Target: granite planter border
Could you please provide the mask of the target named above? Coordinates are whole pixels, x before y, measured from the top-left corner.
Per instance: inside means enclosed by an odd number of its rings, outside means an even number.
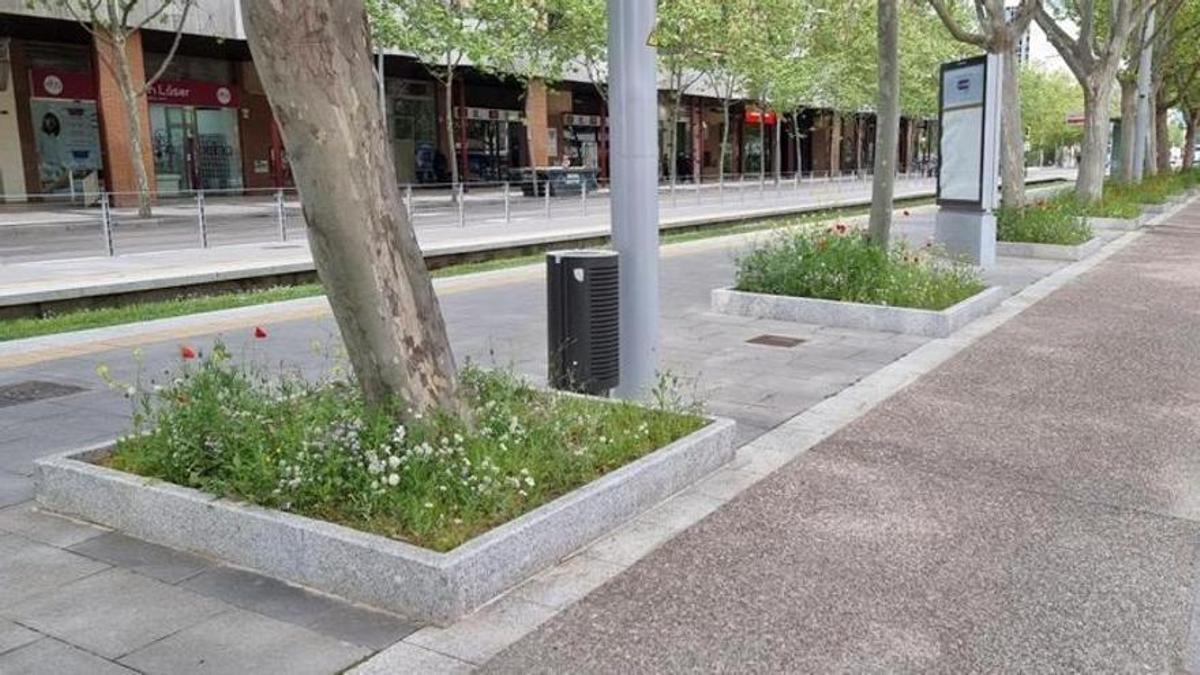
[[[740,291],[730,288],[714,289],[711,294],[711,307],[714,312],[748,317],[816,324],[835,327],[894,332],[937,338],[946,337],[971,321],[989,312],[1005,299],[1006,294],[1002,288],[992,286],[944,310],[936,311],[810,298],[773,295]]]
[[[1087,223],[1095,229],[1109,230],[1114,231],[1131,231],[1140,228],[1144,222],[1146,216],[1139,216],[1135,218],[1116,218],[1094,217],[1087,217]]]
[[[43,458],[37,462],[36,500],[42,507],[107,526],[148,541],[221,559],[279,578],[392,611],[413,619],[447,625],[730,461],[734,457],[734,421],[712,417],[703,428],[444,553],[332,523],[217,497],[200,491],[103,467],[95,463],[113,451],[112,442]]]
[[[1001,256],[1054,260],[1077,261],[1087,258],[1104,246],[1104,240],[1098,237],[1094,237],[1088,241],[1078,245],[1066,245],[1020,242],[997,242],[997,254]]]

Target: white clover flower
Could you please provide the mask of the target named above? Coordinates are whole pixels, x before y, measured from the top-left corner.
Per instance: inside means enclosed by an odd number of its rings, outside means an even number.
[[[424,507],[428,509],[432,509],[434,506],[434,504],[430,502],[424,502]]]
[[[400,477],[397,473],[392,473],[388,475],[387,480],[388,485],[394,487],[398,485],[400,481]]]
[[[522,497],[527,497],[528,495],[526,491],[522,489],[518,491],[518,494]]]
[[[373,475],[377,475],[382,473],[384,469],[383,463],[378,461],[372,461],[368,466],[368,472]]]
[[[535,482],[533,478],[529,476],[526,476],[524,480],[525,484],[529,487],[533,487],[535,486]]]
[[[390,456],[387,461],[389,467],[394,469],[401,465],[401,461],[400,457],[396,456]]]

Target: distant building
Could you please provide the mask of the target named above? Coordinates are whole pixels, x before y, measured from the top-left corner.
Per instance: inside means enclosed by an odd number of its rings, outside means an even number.
[[[161,196],[199,190],[239,193],[288,187],[292,183],[283,142],[251,58],[237,0],[195,0],[176,54],[144,99],[142,129],[127,130],[121,97],[112,74],[101,63],[108,48],[54,4],[0,0],[0,201],[20,201],[73,192],[80,184],[117,194],[117,203],[130,203],[137,191],[128,135],[140,134],[152,189]],[[466,65],[455,79],[451,109],[447,112],[443,87],[412,56],[389,52],[384,61],[388,137],[400,183],[437,184],[449,181],[449,162],[455,162],[464,181],[506,181],[510,169],[568,163],[607,170],[607,108],[593,83],[584,76],[569,76],[554,86],[534,85],[527,93],[510,78],[499,78]],[[737,101],[732,109],[726,170],[729,174],[770,172],[774,163],[776,125],[780,125],[780,170],[825,173],[869,171],[874,157],[874,114],[813,107],[802,110],[798,118],[761,110],[749,101]],[[659,111],[661,171],[665,176],[673,164],[682,180],[716,180],[723,123],[721,100],[697,87],[685,95],[677,128],[669,131],[667,95]],[[175,38],[170,16],[131,38],[134,78],[143,81],[161,66]],[[927,165],[936,136],[932,120],[902,120],[899,169],[908,172]],[[666,158],[671,132],[678,137],[676,158]],[[446,115],[453,116],[455,131],[447,137]]]

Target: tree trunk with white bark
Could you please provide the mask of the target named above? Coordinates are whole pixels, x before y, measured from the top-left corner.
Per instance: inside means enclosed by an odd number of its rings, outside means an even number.
[[[1156,170],[1161,173],[1167,173],[1171,172],[1170,157],[1170,141],[1168,123],[1168,116],[1169,108],[1161,93],[1155,99],[1154,131]]]
[[[1017,59],[1011,47],[1002,51],[1003,73],[1001,79],[1001,97],[1002,103],[1001,118],[1003,145],[1001,149],[1001,197],[1003,206],[1014,208],[1023,208],[1025,199],[1025,168],[1024,137],[1019,96],[1019,71],[1017,67]]]
[[[433,409],[462,413],[454,362],[441,312],[416,237],[403,209],[389,144],[379,141],[386,137],[371,60],[370,36],[362,0],[244,0],[242,10],[248,40],[256,67],[286,144],[303,207],[314,262],[329,299],[359,386],[371,406],[401,400],[415,413]]]
[[[447,136],[447,162],[451,175],[451,201],[458,200],[456,189],[459,181],[458,153],[456,149],[456,141],[454,119],[453,87],[454,79],[454,65],[447,63],[443,82],[444,88],[445,121],[444,130]]]
[[[139,217],[148,218],[152,216],[152,207],[148,173],[145,163],[144,149],[141,132],[142,124],[141,106],[136,88],[127,50],[128,44],[123,35],[110,34],[105,37],[111,41],[111,54],[116,63],[112,64],[114,73],[121,95],[128,129],[131,154],[137,192]]]
[[[1105,162],[1107,157],[1110,134],[1109,105],[1115,78],[1113,72],[1099,72],[1092,77],[1084,88],[1085,126],[1076,186],[1076,195],[1079,200],[1088,203],[1096,202],[1102,198],[1105,175]]]
[[[1119,81],[1121,89],[1121,103],[1120,155],[1119,180],[1128,183],[1134,180],[1135,172],[1134,168],[1135,160],[1134,148],[1136,140],[1137,94],[1137,84],[1135,78],[1124,78]]]

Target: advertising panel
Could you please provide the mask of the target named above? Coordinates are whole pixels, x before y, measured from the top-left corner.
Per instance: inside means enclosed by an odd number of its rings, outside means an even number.
[[[98,118],[94,101],[72,101],[56,99],[34,99],[30,101],[35,133],[35,143],[39,164],[39,174],[42,192],[51,193],[67,193],[71,191],[72,174],[75,179],[81,179],[91,172],[99,172],[102,167]]]

